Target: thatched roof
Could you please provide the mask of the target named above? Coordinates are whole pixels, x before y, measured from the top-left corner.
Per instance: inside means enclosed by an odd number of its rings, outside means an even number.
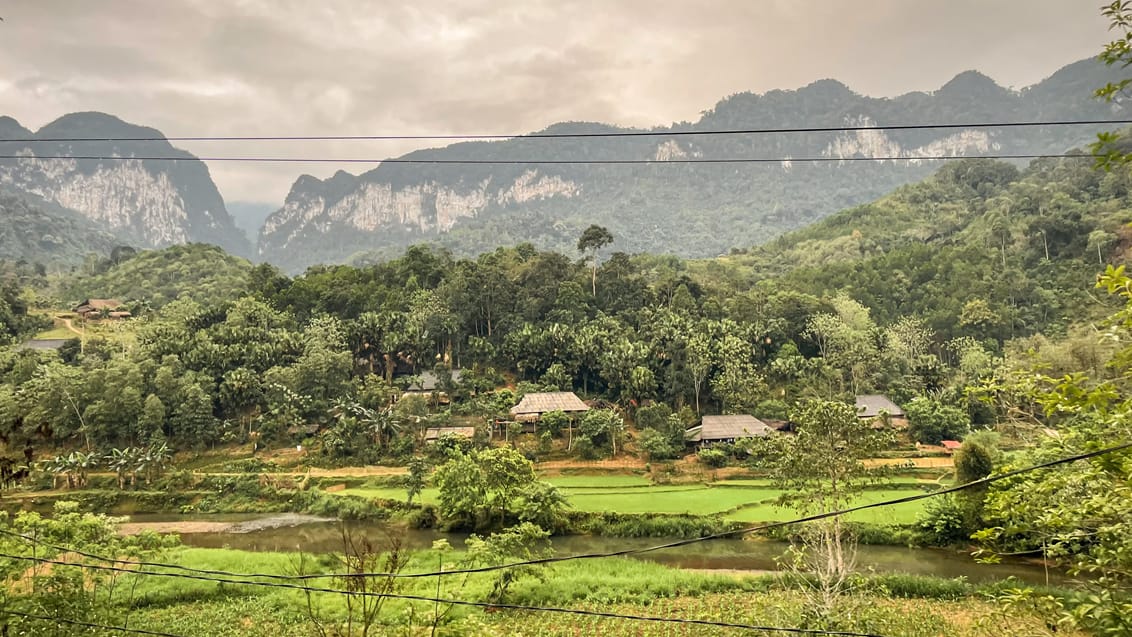
[[[514,416],[535,416],[552,411],[575,412],[589,411],[589,407],[572,392],[527,393],[522,399],[519,404],[511,408],[510,414]]]
[[[473,438],[475,434],[475,427],[434,427],[425,429],[425,441],[431,441],[438,440],[445,436],[457,436],[467,438]]]
[[[438,390],[440,385],[440,378],[433,370],[427,370],[422,372],[418,375],[419,381],[415,382],[408,386],[407,391],[412,392],[430,392]],[[459,382],[462,374],[460,369],[451,370],[451,377],[453,382]]]
[[[105,309],[110,310],[114,310],[123,305],[122,301],[115,299],[88,299],[78,305],[76,309],[84,307],[88,307],[95,310],[101,310]]]
[[[857,412],[860,418],[877,418],[883,410],[891,416],[902,417],[905,415],[902,409],[894,403],[885,395],[858,395],[855,400]]]
[[[772,428],[761,420],[749,415],[725,415],[721,416],[704,416],[700,426],[692,428],[686,431],[686,440],[693,442],[724,440],[755,437],[764,437],[770,434]]]

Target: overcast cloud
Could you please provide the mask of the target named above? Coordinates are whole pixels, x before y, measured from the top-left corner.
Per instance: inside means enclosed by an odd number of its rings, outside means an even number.
[[[1006,86],[1023,87],[1039,81],[1066,64],[1096,54],[1110,37],[1097,0],[773,0],[429,0],[395,1],[323,0],[0,0],[0,110],[34,130],[68,111],[98,110],[175,135],[439,134],[528,132],[565,119],[645,126],[695,119],[725,95],[748,90],[793,89],[821,78],[834,78],[867,95],[890,96],[916,90],[934,90],[962,70],[978,69]],[[280,203],[300,171],[326,177],[338,167],[322,165],[269,165],[214,163],[209,168],[226,199]],[[177,144],[199,155],[238,155],[392,157],[417,147],[419,143],[226,144],[200,142]]]

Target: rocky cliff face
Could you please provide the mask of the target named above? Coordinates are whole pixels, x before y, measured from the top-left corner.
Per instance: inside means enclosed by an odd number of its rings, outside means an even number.
[[[936,91],[881,99],[861,96],[835,80],[823,80],[797,90],[738,94],[724,99],[695,122],[654,129],[658,136],[540,140],[522,137],[500,142],[469,142],[407,155],[412,159],[541,160],[649,159],[651,165],[551,164],[384,164],[358,177],[342,172],[324,181],[306,175],[297,180],[283,206],[268,218],[258,240],[260,255],[293,271],[317,262],[338,262],[367,253],[372,258],[394,255],[407,244],[429,240],[465,254],[486,251],[499,244],[531,241],[541,246],[571,251],[580,231],[596,221],[614,233],[616,249],[708,256],[761,242],[925,176],[943,164],[932,156],[1061,153],[1093,139],[1096,131],[1087,127],[932,129],[832,133],[666,136],[664,132],[804,127],[865,126],[883,124],[1007,122],[1120,117],[1120,107],[1091,100],[1082,92],[1110,81],[1112,72],[1091,59],[1066,67],[1038,85],[1019,91],[1004,88],[974,70],[962,73]],[[570,123],[551,126],[546,133],[588,133],[624,130],[602,124]],[[774,163],[688,165],[681,159],[778,158]],[[900,158],[899,162],[798,162],[798,158]]]
[[[490,179],[465,187],[450,187],[431,181],[399,187],[386,183],[360,180],[345,196],[336,199],[324,192],[318,192],[320,181],[305,175],[292,190],[283,208],[268,218],[261,233],[272,249],[288,249],[303,230],[312,227],[325,231],[337,226],[368,233],[394,228],[415,232],[424,237],[450,231],[460,219],[475,216],[491,207],[503,207],[556,197],[571,198],[580,194],[580,187],[574,182],[556,175],[547,175],[531,169],[504,183],[492,184]]]
[[[154,129],[131,125],[109,115],[97,113],[77,113],[64,116],[32,134],[10,118],[0,119],[0,139],[16,140],[0,143],[0,155],[11,158],[0,159],[0,189],[29,195],[78,213],[125,242],[140,247],[159,247],[189,242],[213,243],[237,254],[249,254],[250,247],[227,213],[223,201],[204,164],[190,154],[174,148]],[[156,141],[105,142],[99,141],[49,141],[76,138],[160,138]],[[75,156],[112,157],[114,159],[71,159]],[[141,158],[168,157],[175,161]]]

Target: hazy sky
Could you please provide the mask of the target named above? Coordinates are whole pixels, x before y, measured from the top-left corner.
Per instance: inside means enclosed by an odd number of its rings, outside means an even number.
[[[934,90],[962,70],[979,69],[1004,85],[1021,88],[1043,79],[1065,64],[1097,54],[1110,36],[1096,0],[414,0],[0,0],[0,109],[33,130],[69,111],[98,110],[162,130],[166,135],[437,134],[529,132],[561,120],[590,120],[641,126],[693,120],[727,94],[793,87],[832,77],[867,95],[889,96],[915,90]],[[328,177],[337,167],[324,165],[211,164],[210,170],[226,199],[280,203],[299,172]],[[198,142],[178,144],[199,155],[238,155],[387,157],[409,151],[420,143],[347,143],[231,144]]]

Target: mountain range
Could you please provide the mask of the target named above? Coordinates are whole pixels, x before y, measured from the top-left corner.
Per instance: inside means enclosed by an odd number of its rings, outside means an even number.
[[[237,254],[249,254],[252,246],[234,224],[205,164],[186,151],[176,149],[155,129],[133,125],[105,113],[85,112],[65,115],[33,133],[8,116],[0,119],[0,190],[50,213],[52,206],[78,215],[119,243],[148,248],[195,242],[211,243]],[[74,141],[80,139],[144,139],[148,141]],[[9,211],[8,205],[0,201],[0,210]],[[73,159],[77,156],[97,159]]]
[[[1095,139],[1096,126],[916,129],[720,135],[710,131],[917,124],[954,124],[1125,118],[1126,108],[1092,99],[1092,91],[1119,76],[1093,59],[1068,65],[1037,85],[1018,90],[1003,87],[976,71],[963,72],[937,90],[881,99],[863,96],[834,80],[820,80],[798,90],[732,94],[704,112],[699,120],[645,130],[582,122],[552,124],[541,134],[652,133],[646,136],[541,138],[526,136],[499,141],[472,141],[407,153],[401,160],[438,163],[384,163],[360,176],[341,171],[326,180],[303,174],[294,183],[282,206],[265,217],[255,250],[226,207],[204,164],[189,153],[173,147],[160,133],[98,112],[67,115],[33,133],[10,118],[0,118],[0,192],[0,214],[15,204],[39,207],[58,229],[60,215],[120,242],[147,248],[190,242],[214,243],[237,255],[254,255],[294,272],[316,263],[363,262],[392,256],[411,243],[436,242],[460,254],[478,253],[499,245],[530,241],[541,247],[572,250],[582,230],[594,222],[608,227],[615,237],[614,248],[628,252],[664,252],[689,257],[710,256],[760,243],[846,208],[863,203],[939,169],[931,157],[1018,154],[1059,154]],[[17,216],[0,217],[0,256],[15,252],[5,247],[13,235],[25,236],[23,253],[34,252],[36,231],[8,232]],[[262,205],[233,205],[245,228],[265,215]],[[47,141],[76,138],[156,138],[152,141]],[[725,160],[766,159],[759,163],[686,163],[672,160]],[[77,155],[127,159],[65,159]],[[173,162],[144,159],[157,156],[175,158]],[[45,226],[37,239],[56,233]]]

